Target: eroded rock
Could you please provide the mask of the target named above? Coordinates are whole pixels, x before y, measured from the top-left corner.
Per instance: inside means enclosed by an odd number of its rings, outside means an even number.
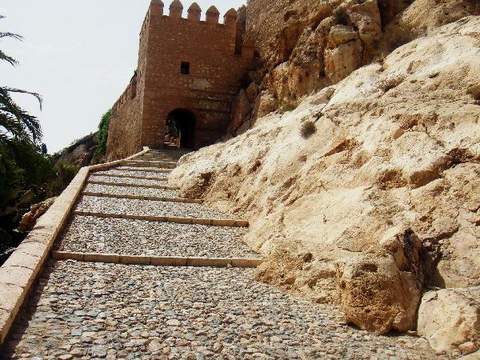
[[[341,294],[351,321],[379,332],[413,328],[423,276],[426,287],[479,287],[480,270],[479,197],[480,109],[475,98],[467,92],[468,85],[480,83],[480,45],[478,41],[479,17],[468,17],[434,31],[427,36],[400,47],[381,62],[362,67],[335,85],[304,99],[297,108],[283,113],[273,112],[256,120],[252,128],[236,138],[201,150],[184,158],[169,178],[170,184],[180,186],[182,194],[193,194],[212,206],[231,211],[249,219],[251,225],[246,240],[251,247],[261,252],[268,259],[262,268],[261,279],[307,296],[317,301],[338,302]],[[406,251],[404,236],[409,228],[422,244],[422,269],[418,267],[417,252]],[[372,294],[371,316],[358,307],[366,301],[354,290],[358,287]],[[345,291],[322,291],[322,285],[331,290],[336,280],[335,272],[327,271],[339,263],[338,279],[345,279]],[[301,136],[300,130],[305,121],[314,123],[317,131],[307,138]],[[314,260],[308,263],[296,260],[304,253],[311,253]],[[361,270],[366,260],[377,267],[377,272]],[[265,92],[272,104],[279,100],[271,93]],[[288,77],[289,64],[281,74]],[[286,255],[277,257],[278,251],[284,251]],[[202,174],[210,174],[206,182]]]
[[[423,297],[419,310],[418,321],[418,333],[428,339],[431,345],[437,352],[442,353],[458,350],[463,353],[472,353],[480,349],[480,287],[472,287],[461,289],[445,289],[427,292]]]
[[[409,230],[398,233],[387,232],[382,245],[388,254],[380,254],[352,255],[338,262],[336,275],[342,308],[348,321],[363,329],[382,333],[386,333],[392,330],[403,332],[415,328],[416,320],[416,312],[420,299],[423,283],[423,268],[420,260],[421,252],[421,241]]]

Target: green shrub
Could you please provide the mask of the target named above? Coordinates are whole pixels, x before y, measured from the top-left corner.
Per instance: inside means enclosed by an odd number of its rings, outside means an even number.
[[[97,147],[94,156],[94,160],[98,160],[106,154],[108,137],[109,126],[112,112],[109,110],[103,115],[98,128],[97,137]]]
[[[49,196],[56,196],[60,194],[69,184],[77,174],[80,168],[79,166],[63,161],[58,161],[54,167],[55,177],[50,180],[49,185]]]

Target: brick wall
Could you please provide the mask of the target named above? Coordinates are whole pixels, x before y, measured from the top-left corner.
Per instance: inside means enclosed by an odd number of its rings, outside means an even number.
[[[127,88],[117,101],[112,108],[112,114],[110,122],[108,139],[107,144],[107,159],[110,160],[124,158],[137,152],[142,149],[142,131],[143,101],[145,88],[147,56],[148,33],[146,30],[146,18],[141,31],[138,58],[139,58],[137,71]]]
[[[201,147],[215,142],[224,134],[229,124],[232,101],[239,89],[253,57],[253,49],[244,46],[239,53],[237,43],[237,23],[235,17],[223,24],[163,15],[162,6],[156,3],[151,5],[142,30],[137,77],[137,94],[135,98],[130,95],[135,85],[133,81],[115,105],[109,133],[108,158],[118,158],[135,152],[143,146],[159,147],[163,145],[167,116],[175,109],[185,109],[194,114],[196,119],[195,138],[195,147]],[[180,72],[182,62],[188,62],[190,66],[190,74],[186,75]]]

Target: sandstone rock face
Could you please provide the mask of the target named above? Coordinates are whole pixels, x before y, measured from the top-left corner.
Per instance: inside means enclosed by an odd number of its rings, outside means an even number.
[[[237,118],[236,122],[247,128],[268,111],[280,109],[284,111],[297,106],[303,97],[340,81],[360,67],[378,59],[382,59],[396,48],[419,37],[427,34],[440,26],[453,22],[466,16],[480,14],[480,3],[475,0],[337,0],[249,0],[246,21],[247,38],[255,39],[255,45],[259,55],[258,70],[251,80],[271,96],[271,106],[262,111],[254,111],[245,115],[243,119],[238,119],[238,112],[234,113]],[[260,100],[254,101],[250,100],[251,105],[258,104]]]
[[[63,150],[58,155],[57,162],[64,162],[82,167],[83,166],[87,166],[91,164],[97,144],[97,133],[92,133],[76,141],[71,145]]]
[[[252,225],[245,241],[268,257],[257,273],[260,279],[303,294],[317,301],[328,301],[342,306],[349,321],[363,328],[383,333],[393,329],[415,329],[415,311],[424,287],[480,287],[480,105],[473,89],[480,83],[480,17],[468,17],[433,31],[427,36],[400,47],[382,61],[360,68],[334,86],[329,86],[303,100],[295,110],[283,113],[273,112],[256,120],[253,128],[230,140],[185,156],[170,177],[170,183],[180,186],[182,195],[201,197],[210,205],[248,217]],[[309,121],[317,128],[306,137],[301,137],[300,128]],[[349,37],[342,34],[335,41]]]
[[[360,66],[362,61],[362,57],[363,47],[358,35],[353,28],[340,25],[338,25],[331,28],[328,39],[329,48],[326,49],[325,54],[325,73],[332,83],[335,83],[343,79]]]
[[[440,353],[447,352],[458,349],[461,353],[472,353],[480,349],[480,287],[473,287],[462,289],[445,289],[426,293],[422,300],[419,310],[418,323],[418,332],[427,338],[434,349]]]
[[[379,47],[384,49],[388,52],[400,45],[426,34],[440,26],[453,22],[470,15],[480,15],[480,2],[473,0],[445,0],[441,1],[431,0],[416,0],[404,11],[399,13],[385,28],[385,38],[382,40],[383,44]]]
[[[228,133],[235,134],[236,132],[243,123],[244,119],[250,114],[251,109],[251,105],[248,97],[245,90],[241,90],[234,100],[232,107],[232,118],[230,123]]]
[[[416,313],[423,285],[423,266],[420,260],[422,248],[421,242],[409,228],[401,232],[396,227],[386,231],[379,244],[383,252],[348,256],[337,265],[337,282],[343,308],[347,320],[364,329],[384,333],[393,329],[402,332],[410,329],[416,320]]]

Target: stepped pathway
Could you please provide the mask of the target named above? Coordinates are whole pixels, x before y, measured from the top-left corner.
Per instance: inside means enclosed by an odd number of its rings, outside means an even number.
[[[56,245],[54,258],[50,261],[0,353],[8,359],[246,359],[428,359],[433,357],[415,337],[381,337],[346,326],[335,308],[303,301],[253,280],[254,269],[239,267],[186,266],[152,266],[156,257],[229,258],[259,258],[240,240],[247,230],[242,222],[231,222],[232,226],[217,226],[201,224],[199,219],[225,219],[233,216],[206,208],[198,202],[182,202],[174,188],[167,185],[165,177],[180,154],[166,151],[149,153],[142,158],[111,170],[92,174],[68,226]],[[145,215],[162,217],[167,214],[188,221],[147,221],[140,218]],[[116,264],[122,255],[135,258],[128,264]],[[111,254],[103,263],[94,256],[100,254]],[[145,265],[135,264],[139,259],[148,260]]]

